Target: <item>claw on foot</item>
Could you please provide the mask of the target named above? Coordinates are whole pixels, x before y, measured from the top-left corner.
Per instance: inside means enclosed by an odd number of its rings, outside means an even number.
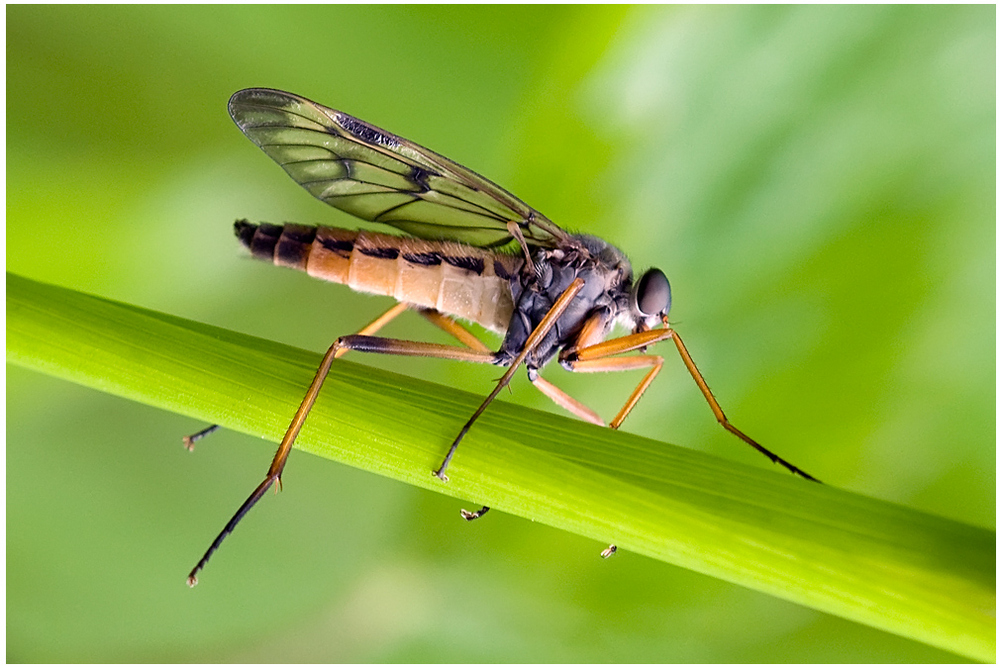
[[[462,517],[467,521],[472,521],[481,517],[489,511],[491,507],[483,506],[480,510],[473,512],[468,511],[463,508],[460,512]]]
[[[210,425],[210,426],[194,434],[183,437],[183,446],[189,451],[193,451],[195,443],[210,434],[219,429],[219,425]]]

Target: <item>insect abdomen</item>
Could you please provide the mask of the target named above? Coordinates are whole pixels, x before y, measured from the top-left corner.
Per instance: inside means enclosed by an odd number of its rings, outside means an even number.
[[[256,258],[304,271],[317,278],[347,285],[356,291],[391,296],[399,301],[437,310],[443,313],[475,322],[489,329],[502,333],[506,331],[513,309],[510,281],[518,272],[523,261],[520,257],[492,252],[479,248],[453,242],[439,242],[331,227],[312,227],[292,224],[279,226],[238,221],[235,225],[236,235]]]

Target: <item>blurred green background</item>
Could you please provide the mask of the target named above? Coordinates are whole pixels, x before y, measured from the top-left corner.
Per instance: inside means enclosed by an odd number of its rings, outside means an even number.
[[[354,220],[310,198],[237,131],[224,109],[230,93],[248,86],[281,87],[350,113],[432,148],[502,184],[565,228],[602,235],[627,250],[637,268],[661,266],[674,286],[673,320],[734,423],[824,482],[976,525],[995,527],[995,7],[15,7],[7,8],[7,268],[18,274],[318,351],[367,322],[391,303],[247,259],[230,232],[234,218],[357,226]],[[183,586],[186,572],[267,468],[275,444],[221,432],[189,455],[179,439],[204,425],[8,365],[7,372],[7,661],[845,662],[950,661],[957,656],[635,555],[597,559],[601,544],[498,513],[467,526],[454,500],[299,453],[291,457],[283,494],[265,499],[216,557],[195,591]],[[679,362],[665,349],[669,364],[623,429],[762,466],[768,463],[720,429]],[[359,360],[486,394],[496,371],[448,363],[358,356]],[[612,416],[638,378],[571,375],[553,367],[545,375],[606,416]],[[412,316],[393,323],[388,335],[435,339],[431,327]],[[544,408],[548,401],[519,379],[507,400]]]

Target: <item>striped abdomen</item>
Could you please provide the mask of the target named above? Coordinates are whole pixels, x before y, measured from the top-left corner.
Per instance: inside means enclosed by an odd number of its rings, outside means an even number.
[[[235,225],[236,235],[256,258],[271,261],[276,265],[295,268],[321,279],[347,285],[357,291],[390,296],[402,302],[437,310],[445,314],[472,321],[499,333],[506,332],[513,310],[511,279],[517,276],[524,261],[522,257],[494,252],[454,242],[433,241],[339,228],[296,225],[279,226],[238,221]]]

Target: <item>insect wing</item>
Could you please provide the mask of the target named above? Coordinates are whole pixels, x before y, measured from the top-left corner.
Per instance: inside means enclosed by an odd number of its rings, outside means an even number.
[[[229,112],[240,129],[302,186],[321,201],[365,220],[387,224],[413,236],[430,239],[447,239],[482,247],[505,246],[512,238],[507,226],[510,221],[516,222],[529,246],[552,246],[567,236],[558,226],[496,184],[438,154],[342,112],[315,103],[297,95],[271,89],[245,89],[234,94],[229,102]]]

